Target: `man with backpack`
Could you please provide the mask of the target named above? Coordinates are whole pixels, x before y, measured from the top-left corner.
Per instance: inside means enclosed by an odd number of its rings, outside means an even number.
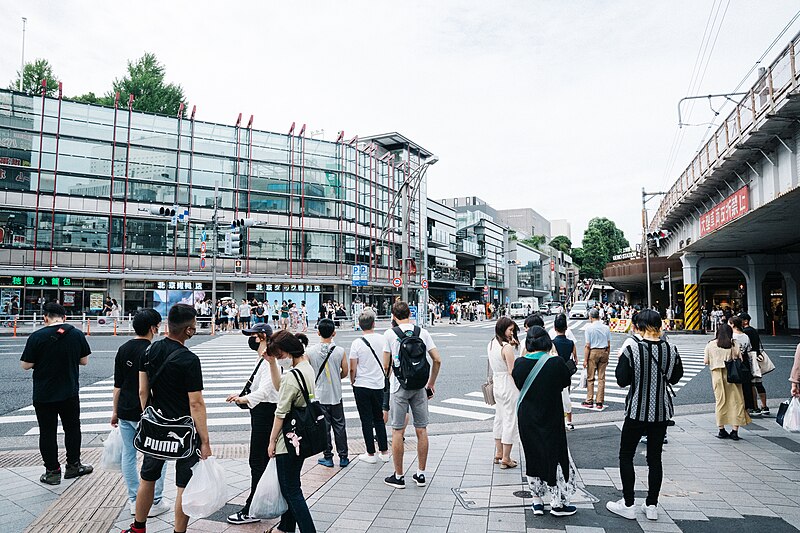
[[[335,335],[335,324],[333,320],[325,318],[319,321],[317,328],[322,343],[311,347],[305,352],[315,372],[316,379],[314,388],[316,397],[325,416],[327,447],[322,458],[318,459],[319,464],[330,468],[334,468],[333,455],[333,445],[330,434],[332,428],[339,460],[339,467],[345,467],[349,465],[345,414],[343,406],[342,379],[348,376],[349,372],[348,359],[343,348],[335,345],[333,339]]]
[[[397,325],[384,333],[385,345],[383,355],[384,371],[388,374],[391,370],[392,376],[389,416],[389,421],[393,431],[392,438],[392,449],[394,473],[385,479],[386,484],[395,488],[404,489],[405,483],[403,469],[403,435],[407,411],[411,410],[417,439],[418,470],[412,477],[418,486],[426,486],[425,471],[429,446],[427,427],[429,417],[428,403],[435,393],[435,384],[441,365],[441,359],[433,340],[428,332],[411,323],[409,305],[403,301],[396,301],[392,307],[392,316]]]

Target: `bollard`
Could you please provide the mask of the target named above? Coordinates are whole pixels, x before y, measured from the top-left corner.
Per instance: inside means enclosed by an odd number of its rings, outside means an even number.
[[[772,336],[776,336],[776,329],[775,320],[773,320],[772,323]]]
[[[211,322],[211,330],[210,335],[213,336],[215,335],[215,331],[216,321],[212,319]]]
[[[32,325],[34,328],[36,327],[37,315],[34,311],[33,316],[33,320]]]
[[[90,324],[91,320],[89,319],[87,319],[86,324],[86,335],[88,336],[92,335],[90,333]]]
[[[117,321],[118,320],[114,319],[113,328],[113,335],[116,336],[117,336]]]
[[[17,335],[17,318],[14,319],[13,330],[13,337],[16,337]]]

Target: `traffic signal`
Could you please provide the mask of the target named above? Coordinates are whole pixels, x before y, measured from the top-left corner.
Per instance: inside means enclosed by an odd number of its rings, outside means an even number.
[[[235,260],[235,273],[237,274],[241,274],[242,272],[242,260]]]
[[[671,233],[667,230],[662,229],[655,232],[647,233],[647,240],[649,244],[653,247],[658,248],[660,245],[662,240],[664,240],[668,238]]]
[[[231,229],[249,227],[253,226],[258,222],[254,219],[250,218],[245,218],[241,219],[235,219],[231,224]]]
[[[231,229],[228,235],[230,243],[230,248],[231,250],[229,255],[240,256],[244,255],[242,235],[239,229],[235,228],[236,229]]]
[[[148,212],[153,215],[161,216],[166,217],[174,217],[176,214],[177,206],[173,205],[174,206],[151,206],[148,208]]]

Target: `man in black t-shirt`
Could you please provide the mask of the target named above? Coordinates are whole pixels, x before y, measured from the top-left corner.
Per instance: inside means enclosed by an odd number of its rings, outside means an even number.
[[[192,468],[199,459],[207,459],[211,454],[207,424],[206,408],[202,394],[203,387],[202,372],[199,357],[184,347],[184,343],[196,333],[196,312],[192,306],[184,304],[176,304],[169,310],[168,321],[169,334],[162,340],[152,343],[139,360],[139,393],[142,410],[149,403],[166,418],[192,417],[200,443],[199,454],[175,462],[175,475],[177,490],[175,509],[174,532],[186,532],[189,517],[183,513],[181,504],[183,492],[192,476]],[[161,478],[164,461],[145,454],[141,470],[141,479],[137,495],[134,523],[122,533],[146,533],[146,521],[154,499],[155,482]],[[162,372],[151,388],[150,382],[159,371]],[[178,350],[182,351],[168,361],[169,356]]]
[[[139,474],[137,470],[137,451],[134,447],[133,442],[142,411],[139,395],[139,361],[150,345],[153,338],[160,331],[161,315],[153,309],[141,309],[133,318],[132,324],[137,336],[120,346],[116,355],[114,372],[113,410],[110,424],[115,427],[119,427],[123,442],[122,459],[122,473],[126,484],[131,514],[135,514],[135,503],[139,486]],[[155,484],[154,501],[148,516],[157,516],[169,510],[170,506],[162,498],[165,474]]]
[[[80,430],[79,365],[87,365],[90,348],[83,332],[65,323],[65,308],[51,301],[43,306],[45,326],[28,337],[21,359],[21,365],[24,370],[33,369],[33,403],[40,431],[39,448],[47,471],[39,478],[43,484],[60,485],[62,474],[58,456],[57,433],[58,419],[60,418],[64,433],[67,463],[64,478],[68,479],[92,473],[92,465],[82,465],[80,461],[81,434]]]

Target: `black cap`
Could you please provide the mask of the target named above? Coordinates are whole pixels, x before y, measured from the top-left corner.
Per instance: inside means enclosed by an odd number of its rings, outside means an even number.
[[[269,337],[273,334],[272,328],[269,324],[265,323],[256,323],[252,328],[248,329],[243,329],[242,332],[245,335],[250,335],[258,333],[262,333]]]

